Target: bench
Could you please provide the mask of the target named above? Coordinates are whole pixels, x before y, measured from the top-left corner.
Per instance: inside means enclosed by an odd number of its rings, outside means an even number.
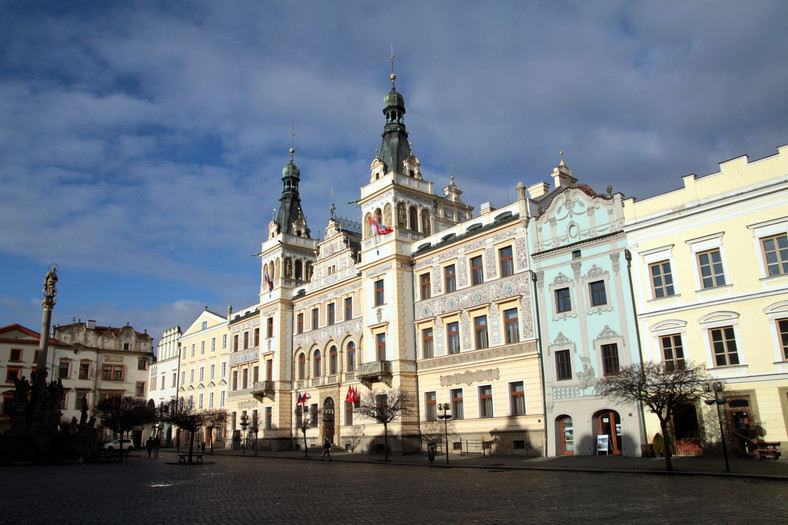
[[[203,454],[193,454],[192,457],[194,458],[194,462],[197,463],[203,463]],[[187,454],[178,454],[179,459],[179,463],[187,463],[189,455]]]
[[[762,460],[766,458],[770,458],[776,460],[780,458],[781,452],[776,449],[780,444],[780,442],[760,442],[755,446],[757,446],[756,451],[758,455],[760,460]]]

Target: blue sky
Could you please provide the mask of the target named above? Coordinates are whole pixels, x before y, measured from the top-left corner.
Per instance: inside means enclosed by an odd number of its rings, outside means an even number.
[[[559,160],[558,150],[580,181],[640,199],[681,186],[682,175],[715,173],[720,162],[746,153],[753,160],[774,154],[788,139],[788,3],[776,1],[588,2],[347,2],[201,1],[47,2],[7,0],[0,2],[0,281],[0,325],[18,322],[38,331],[43,277],[52,261],[60,265],[59,293],[52,320],[58,325],[91,318],[103,325],[131,325],[156,337],[174,324],[186,328],[205,306],[219,313],[256,303],[260,281],[257,253],[281,192],[281,170],[288,161],[291,129],[295,126],[295,161],[301,170],[301,197],[313,235],[320,235],[328,218],[332,188],[338,215],[359,220],[359,210],[346,203],[358,198],[383,130],[382,99],[390,87],[390,45],[394,46],[397,87],[406,100],[406,124],[425,177],[442,189],[452,171],[467,203],[502,205],[514,198],[517,181],[530,185],[545,179]]]

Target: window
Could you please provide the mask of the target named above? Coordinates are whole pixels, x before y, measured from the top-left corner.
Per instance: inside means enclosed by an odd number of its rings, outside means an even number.
[[[519,321],[517,308],[504,310],[505,338],[506,344],[511,344],[519,342]]]
[[[328,322],[327,320],[328,325],[332,325],[335,324],[335,302],[334,304],[333,302],[328,304]]]
[[[353,403],[346,401],[344,402],[345,410],[345,425],[352,426],[353,424]]]
[[[524,382],[521,381],[517,382],[513,382],[509,384],[510,396],[510,408],[512,416],[525,415],[526,413],[524,386]]]
[[[452,412],[452,419],[464,419],[463,402],[463,391],[460,387],[460,389],[452,389],[450,392]]]
[[[788,360],[788,319],[781,319],[777,321],[778,334],[780,338],[780,342],[782,349],[782,354],[784,359]]]
[[[22,361],[22,357],[23,351],[22,349],[12,349],[14,348],[10,349],[9,361],[14,362],[18,362]]]
[[[471,277],[472,285],[478,285],[484,283],[483,276],[483,269],[482,256],[480,255],[470,259],[471,273]]]
[[[237,390],[238,388],[238,371],[233,369],[232,374],[232,390]]]
[[[596,281],[589,284],[589,288],[591,299],[591,306],[599,306],[607,304],[605,285],[604,281]]]
[[[220,393],[220,408],[225,406],[225,396],[226,392],[225,390],[221,390]]]
[[[603,372],[604,376],[617,374],[619,370],[619,361],[617,348],[617,344],[609,344],[601,345]]]
[[[304,353],[300,353],[298,359],[298,380],[304,380],[306,375],[306,358]]]
[[[345,319],[346,321],[352,319],[352,310],[353,312],[352,303],[352,297],[347,297],[349,298],[345,298]]]
[[[318,425],[318,406],[315,402],[315,404],[311,404],[310,409],[310,419],[311,419],[310,423],[313,428],[316,428]]]
[[[318,328],[319,318],[319,309],[317,308],[313,308],[312,311],[312,330],[316,330]]]
[[[448,343],[448,350],[449,354],[455,354],[460,352],[460,347],[459,322],[452,322],[447,325]]]
[[[215,400],[214,392],[209,392],[209,395],[208,408],[214,408],[214,398]]]
[[[570,350],[560,350],[555,352],[556,364],[556,379],[560,381],[563,380],[571,380],[572,377]]]
[[[201,324],[201,330],[203,330],[207,329],[208,325],[207,321],[203,321]]]
[[[185,385],[186,381],[186,371],[184,370],[182,371],[181,372],[181,380],[180,384],[183,385]]]
[[[698,265],[700,273],[702,288],[705,289],[726,285],[720,251],[719,249],[708,250],[697,254]]]
[[[455,265],[450,265],[445,268],[444,272],[445,278],[445,293],[448,293],[456,291],[456,276]]]
[[[204,355],[205,353],[205,341],[201,341],[200,344],[200,355]]]
[[[259,381],[259,366],[255,365],[253,368],[253,372],[252,385],[253,385]]]
[[[347,346],[347,366],[346,368],[348,372],[354,371],[356,366],[356,348],[354,342],[349,342]]]
[[[761,239],[767,271],[769,276],[783,275],[788,274],[788,235],[784,233],[768,237]]]
[[[733,326],[725,326],[727,327],[714,328],[710,330],[710,334],[715,360],[715,365],[720,367],[738,365],[739,361]]]
[[[118,381],[122,381],[124,374],[124,369],[123,365],[110,365],[106,364],[102,366],[102,380]]]
[[[492,387],[491,385],[479,386],[479,416],[482,418],[486,418],[493,417],[493,410]]]
[[[209,379],[212,380],[215,378],[215,364],[211,364],[209,370]]]
[[[426,392],[425,395],[425,421],[437,421],[436,412],[436,392]]]
[[[433,338],[433,328],[427,328],[422,331],[422,342],[423,358],[426,359],[434,357]]]
[[[243,336],[243,347],[244,349],[248,349],[250,344],[249,331],[244,331]]]
[[[430,288],[431,284],[429,271],[428,273],[421,274],[419,278],[420,284],[420,295],[422,300],[429,299],[431,295],[430,294]]]
[[[198,396],[198,408],[201,409],[203,408],[204,393],[200,393]]]
[[[21,379],[21,367],[12,367],[8,366],[7,369],[6,379],[5,383],[13,383],[15,379]]]
[[[651,276],[654,298],[660,298],[674,295],[675,294],[671,269],[670,262],[666,260],[649,265],[649,271]]]
[[[202,382],[204,381],[204,368],[202,365],[199,369],[199,381]]]
[[[514,271],[513,262],[513,256],[512,247],[510,246],[499,250],[500,265],[501,271],[501,277],[505,277],[513,275]]]
[[[555,290],[556,310],[558,313],[571,311],[571,300],[570,295],[569,288],[562,288]]]
[[[319,377],[321,374],[321,354],[320,350],[315,350],[313,357],[313,377]]]
[[[62,379],[66,379],[70,377],[69,376],[70,362],[67,360],[62,360],[59,364],[59,370],[58,377]]]
[[[238,351],[239,347],[239,335],[237,334],[236,333],[233,337],[233,351],[236,352]]]
[[[271,338],[273,337],[273,327],[274,329],[273,322],[273,317],[269,317],[266,321],[266,337],[270,339]]]
[[[196,346],[195,344],[191,344],[190,351],[190,357],[195,358]]]
[[[384,304],[384,282],[381,278],[380,280],[374,282],[374,302],[375,306],[379,306]]]
[[[662,336],[660,339],[662,350],[665,369],[669,371],[685,369],[685,363],[681,338],[680,334],[671,334],[673,335]]]
[[[86,362],[81,362],[79,366],[78,378],[81,379],[88,379],[89,377],[90,363]],[[162,387],[164,387],[164,385],[162,382]]]
[[[136,382],[135,389],[135,396],[138,397],[145,397],[145,382]]]
[[[227,365],[227,363],[226,362],[222,362],[221,365],[221,376],[222,378],[226,377]]]
[[[329,374],[336,374],[337,372],[338,354],[336,346],[332,346],[329,351]]]
[[[379,417],[384,417],[387,413],[387,394],[376,394],[375,397],[376,410]]]
[[[81,410],[83,405],[83,399],[86,401],[90,391],[86,390],[77,390],[75,398],[75,404],[74,408],[77,410]]]
[[[214,336],[211,340],[211,347],[210,351],[213,352],[217,351],[216,350],[216,339]]]
[[[259,346],[260,338],[260,330],[258,326],[254,330],[254,339],[253,346],[257,347]]]
[[[227,334],[223,334],[222,339],[222,349],[226,349],[227,347]]]
[[[272,430],[272,407],[268,406],[270,407],[265,407],[265,411],[264,430]]]
[[[474,329],[475,337],[476,349],[483,349],[488,347],[488,340],[487,317],[488,316],[485,315],[474,318]]]
[[[194,371],[193,367],[189,372],[190,383],[194,383]]]
[[[240,388],[245,389],[249,387],[249,369],[245,367],[242,371],[242,384]]]
[[[303,324],[304,318],[304,314],[300,312],[297,316],[297,331],[298,335],[303,333],[303,329],[304,323]]]
[[[273,361],[272,359],[268,359],[267,361],[266,359],[266,381],[272,381],[273,371]]]
[[[385,333],[376,334],[376,342],[377,356],[377,360],[382,361],[386,360],[386,337]]]

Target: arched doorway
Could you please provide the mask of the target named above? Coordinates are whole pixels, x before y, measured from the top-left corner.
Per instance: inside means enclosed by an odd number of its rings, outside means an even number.
[[[731,444],[732,453],[738,455],[746,455],[757,447],[752,444],[757,440],[752,409],[749,396],[743,394],[742,396],[728,397],[725,407],[728,431],[727,438]]]
[[[622,444],[621,423],[619,414],[615,411],[611,410],[603,410],[596,413],[594,417],[594,423],[597,437],[607,435],[607,454],[612,455],[622,455]],[[597,449],[597,454],[604,453],[604,450]]]
[[[334,443],[334,434],[335,430],[334,423],[334,401],[331,397],[325,399],[324,403],[322,416],[324,431],[324,437],[328,439],[332,443]]]
[[[574,455],[574,438],[573,421],[571,417],[567,415],[563,416],[559,416],[556,421],[556,436],[558,440],[557,453],[561,455]]]

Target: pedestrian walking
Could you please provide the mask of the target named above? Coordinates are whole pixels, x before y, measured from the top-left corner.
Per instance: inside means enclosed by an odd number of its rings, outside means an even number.
[[[150,458],[152,453],[153,447],[153,441],[152,437],[149,437],[146,443],[147,453],[147,457]]]
[[[330,450],[332,445],[329,439],[327,438],[326,437],[323,446],[324,450],[323,454],[321,458],[321,461],[327,457],[329,461],[332,461]]]
[[[204,453],[205,451],[205,449],[206,445],[204,441],[201,444],[201,452]]]
[[[435,446],[433,445],[429,445],[428,450],[428,459],[430,463],[430,464],[434,463],[435,455]]]
[[[153,442],[153,450],[154,458],[158,459],[160,444],[161,441],[159,437],[156,437]]]

